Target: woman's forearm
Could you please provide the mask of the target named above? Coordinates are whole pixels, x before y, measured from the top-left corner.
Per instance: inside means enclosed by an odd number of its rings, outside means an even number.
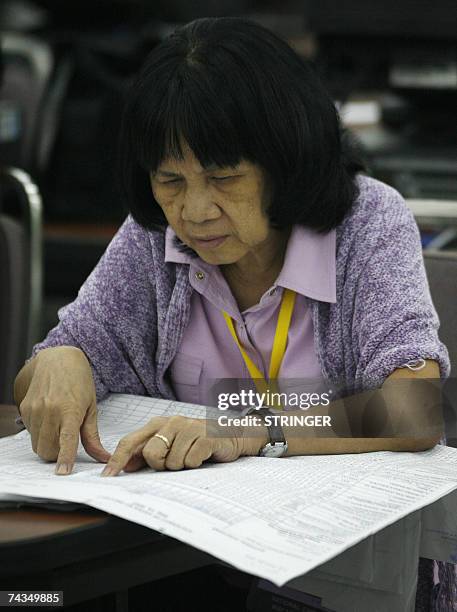
[[[434,446],[439,442],[440,436],[433,438],[335,438],[289,438],[287,455],[305,455],[357,453],[380,451],[409,451],[413,452],[425,450]]]
[[[273,418],[281,425],[288,444],[288,455],[333,454],[370,452],[377,451],[421,451],[432,447],[438,443],[443,434],[443,422],[441,410],[441,399],[437,382],[425,380],[411,382],[403,380],[385,386],[380,389],[361,393],[331,402],[328,406],[318,406],[308,410],[291,410],[275,411]],[[256,455],[268,439],[268,433],[265,425],[251,426],[248,432],[244,431],[246,454]]]

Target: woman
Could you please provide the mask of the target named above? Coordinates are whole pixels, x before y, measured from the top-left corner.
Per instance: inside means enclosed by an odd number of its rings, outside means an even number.
[[[448,354],[437,335],[438,321],[428,293],[417,227],[400,194],[382,183],[357,174],[362,168],[342,144],[337,110],[309,65],[272,33],[243,19],[201,19],[180,28],[152,52],[129,93],[120,140],[124,166],[123,179],[131,213],[73,303],[60,310],[60,323],[35,350],[15,381],[15,396],[35,451],[41,458],[57,462],[57,474],[71,473],[79,438],[90,456],[106,463],[105,476],[148,465],[156,469],[196,468],[206,460],[231,461],[244,454],[262,454],[272,433],[262,426],[262,435],[208,438],[204,422],[186,418],[156,419],[123,439],[112,456],[101,446],[96,425],[96,402],[110,392],[145,394],[206,404],[209,381],[216,378],[269,377],[278,315],[288,302],[290,318],[285,352],[278,361],[274,378],[315,378],[341,382],[355,393],[402,377],[445,378],[449,372]],[[439,435],[391,438],[305,438],[284,427],[288,454],[355,452],[378,450],[421,450],[435,445]],[[423,366],[418,372],[404,366],[420,359]],[[411,423],[420,418],[409,405]]]

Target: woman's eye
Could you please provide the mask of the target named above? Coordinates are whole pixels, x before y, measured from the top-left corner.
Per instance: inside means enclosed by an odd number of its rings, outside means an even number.
[[[210,178],[215,181],[222,182],[227,181],[231,179],[236,178],[236,175],[228,175],[230,176],[218,177],[214,176]],[[178,178],[167,180],[168,181],[163,181],[159,184],[166,185],[174,185],[181,182],[182,180],[181,178],[177,177]]]

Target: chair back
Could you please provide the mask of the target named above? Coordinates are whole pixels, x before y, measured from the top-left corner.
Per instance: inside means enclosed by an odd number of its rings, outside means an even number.
[[[0,169],[0,399],[0,403],[12,403],[14,378],[39,338],[41,323],[42,299],[42,204],[38,190],[27,174],[22,171],[10,168]]]
[[[457,253],[450,251],[424,251],[424,260],[432,299],[440,320],[440,328],[439,333],[441,339],[448,348],[450,357],[453,376],[457,376]]]
[[[449,445],[457,446],[457,318],[457,253],[450,251],[426,251],[424,253],[424,260],[432,299],[440,320],[439,336],[442,341],[448,348],[451,365],[451,378],[445,386],[445,400],[444,413],[446,425],[446,434]]]
[[[60,110],[71,72],[71,67],[67,61],[56,63],[51,46],[45,41],[27,34],[6,31],[0,33],[2,41],[2,81],[0,89],[0,157],[3,164],[22,168],[36,176],[40,176],[47,166],[56,135]]]

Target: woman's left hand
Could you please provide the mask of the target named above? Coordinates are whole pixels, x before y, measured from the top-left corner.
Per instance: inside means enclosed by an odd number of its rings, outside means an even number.
[[[209,421],[205,419],[194,419],[182,416],[156,417],[152,419],[143,427],[125,436],[121,439],[103,471],[101,476],[116,476],[123,470],[127,472],[138,470],[147,465],[156,470],[181,470],[185,468],[199,468],[203,462],[209,459],[216,462],[231,462],[243,455],[257,454],[262,445],[262,440],[258,438],[254,440],[241,437],[210,437],[209,428]]]

